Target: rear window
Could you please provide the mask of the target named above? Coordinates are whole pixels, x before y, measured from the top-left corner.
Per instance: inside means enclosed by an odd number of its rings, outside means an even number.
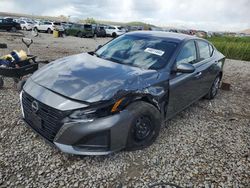
[[[207,42],[203,41],[197,41],[198,46],[200,54],[200,59],[203,60],[208,58],[211,57],[209,45]]]
[[[54,22],[54,25],[61,25],[61,23],[59,22]]]
[[[89,29],[93,28],[92,27],[91,25],[84,25],[84,28]]]

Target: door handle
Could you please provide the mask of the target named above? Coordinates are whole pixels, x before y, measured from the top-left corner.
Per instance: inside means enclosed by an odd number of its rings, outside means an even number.
[[[202,74],[202,72],[197,72],[195,76],[197,78],[199,78]]]

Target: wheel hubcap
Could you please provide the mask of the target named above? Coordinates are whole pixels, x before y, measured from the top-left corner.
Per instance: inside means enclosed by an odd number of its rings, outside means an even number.
[[[145,116],[140,116],[142,117],[138,118],[134,127],[135,139],[141,141],[145,139],[150,135],[151,131],[151,122],[149,118]]]

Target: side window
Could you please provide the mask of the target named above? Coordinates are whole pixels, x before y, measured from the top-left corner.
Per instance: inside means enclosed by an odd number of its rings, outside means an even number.
[[[212,55],[210,53],[209,44],[207,42],[201,41],[197,41],[198,46],[200,54],[200,59],[203,60],[208,58]]]
[[[0,23],[3,23],[3,21],[4,20],[0,19]]]
[[[19,22],[22,24],[25,24],[25,22],[23,21]]]
[[[183,47],[181,51],[177,57],[176,61],[176,65],[178,65],[184,63],[192,63],[192,64],[196,62],[197,58],[195,43],[194,41],[190,41],[192,42],[187,42]]]

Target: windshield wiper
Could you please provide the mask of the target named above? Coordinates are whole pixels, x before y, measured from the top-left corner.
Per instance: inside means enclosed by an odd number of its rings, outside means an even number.
[[[94,50],[93,54],[94,52],[94,55],[100,58],[101,58],[99,54],[97,54]]]

